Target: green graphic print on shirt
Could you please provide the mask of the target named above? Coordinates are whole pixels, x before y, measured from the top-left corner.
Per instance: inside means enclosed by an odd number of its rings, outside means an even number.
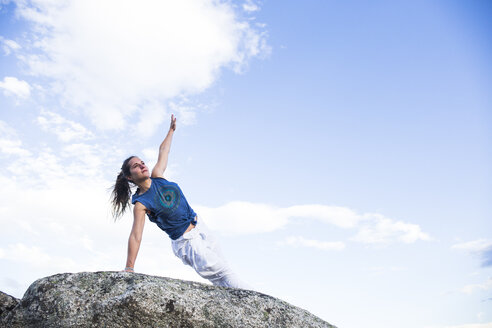
[[[172,185],[161,185],[158,187],[158,191],[155,195],[154,200],[156,204],[160,204],[163,211],[169,213],[173,212],[179,205],[180,201],[180,193],[177,187]]]

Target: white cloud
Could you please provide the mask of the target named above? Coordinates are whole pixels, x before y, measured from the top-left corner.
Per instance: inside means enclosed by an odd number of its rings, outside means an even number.
[[[151,148],[146,148],[142,150],[142,152],[141,159],[144,160],[144,161],[148,167],[152,169],[156,162],[158,157],[159,151],[157,147],[153,147]],[[134,155],[138,156],[137,154]]]
[[[186,104],[186,100],[178,102],[170,102],[169,105],[170,111],[173,112],[179,113],[180,120],[179,124],[183,123],[185,125],[191,125],[196,123],[196,108],[192,106]]]
[[[367,271],[374,275],[379,275],[385,273],[391,273],[404,271],[408,270],[404,267],[392,266],[388,267],[380,266],[376,266],[372,267],[369,267],[365,269]]]
[[[203,217],[211,228],[229,234],[243,234],[269,232],[277,230],[285,226],[288,222],[288,217],[279,212],[275,207],[265,204],[252,203],[250,202],[235,201],[215,208],[200,206],[192,206],[197,213],[199,217]]]
[[[17,137],[17,132],[4,121],[0,121],[0,152],[6,155],[28,156],[30,153],[29,151],[22,147],[22,141]]]
[[[100,177],[103,175],[103,157],[106,152],[98,146],[81,143],[77,143],[64,146],[61,153],[63,158],[67,159],[67,164],[64,165],[64,173],[73,176]]]
[[[395,221],[375,213],[368,213],[363,215],[363,220],[361,221],[358,233],[351,239],[358,242],[373,244],[385,244],[393,242],[413,243],[419,240],[431,240],[430,236],[422,231],[419,225],[407,223],[400,221]]]
[[[492,266],[492,241],[488,239],[480,239],[472,241],[466,242],[456,244],[452,246],[452,249],[465,250],[473,255],[478,256],[482,259],[482,267],[487,267]]]
[[[240,17],[233,4],[227,1],[198,0],[174,1],[144,0],[137,5],[132,1],[111,0],[102,2],[97,0],[56,2],[50,1],[25,1],[17,0],[17,9],[19,16],[33,23],[31,53],[24,49],[23,57],[32,75],[50,78],[53,82],[51,91],[59,96],[61,102],[74,109],[83,110],[100,129],[123,129],[129,120],[138,124],[141,131],[151,134],[160,123],[161,118],[151,114],[164,114],[165,104],[178,96],[197,94],[208,88],[217,79],[222,68],[229,68],[240,71],[252,57],[263,55],[268,49],[265,40],[265,34]],[[188,111],[183,111],[184,121],[189,121],[193,115]]]
[[[0,138],[0,149],[2,153],[12,155],[19,155],[24,156],[30,154],[27,150],[22,148],[22,143],[20,140],[16,139]]]
[[[486,291],[492,289],[492,278],[488,278],[484,283],[480,284],[471,284],[464,287],[463,286],[462,292],[468,294],[470,294],[478,290],[482,290]]]
[[[145,118],[138,121],[135,128],[136,130],[136,134],[140,137],[148,137],[152,135],[165,119],[169,121],[168,117],[172,116],[170,114],[168,115],[166,110],[162,104],[157,102],[146,103],[140,110],[140,115]],[[164,132],[167,133],[167,130]]]
[[[31,263],[36,264],[44,264],[50,261],[52,258],[38,247],[34,246],[30,247],[22,243],[10,244],[7,249],[0,249],[0,258],[5,259],[18,261]]]
[[[7,169],[16,180],[23,181],[28,186],[32,187],[36,186],[51,185],[56,184],[56,181],[63,180],[65,176],[64,167],[54,152],[49,148],[42,148],[38,154],[34,154],[22,157],[17,160],[11,162],[7,167]]]
[[[204,217],[212,228],[228,234],[245,234],[270,232],[284,228],[293,218],[316,220],[347,229],[358,229],[357,233],[351,240],[364,243],[388,244],[397,242],[413,243],[419,240],[430,240],[429,236],[423,232],[419,225],[396,221],[374,213],[359,214],[348,208],[315,204],[294,206],[282,208],[264,204],[236,201],[214,208],[203,206],[193,206],[198,215]]]
[[[26,81],[20,80],[15,77],[4,77],[3,81],[0,82],[0,89],[4,89],[4,95],[13,95],[24,99],[30,97],[31,87]]]
[[[56,185],[61,181],[69,181],[71,177],[83,178],[100,179],[104,174],[106,167],[114,163],[103,159],[108,150],[106,147],[81,143],[76,143],[63,146],[59,151],[55,151],[51,148],[47,147],[38,147],[35,152],[23,148],[20,140],[12,136],[8,136],[3,138],[0,137],[0,149],[3,154],[9,157],[4,174],[10,174],[10,177],[20,183],[22,182],[28,188],[39,186],[47,186]],[[4,126],[0,120],[0,133]]]
[[[492,242],[491,240],[483,239],[480,239],[476,240],[467,242],[459,243],[452,246],[452,249],[455,249],[468,251],[473,253],[480,252],[487,250],[488,248],[492,246]]]
[[[337,242],[322,241],[307,239],[301,236],[290,236],[283,241],[278,244],[283,245],[287,245],[297,247],[305,247],[328,251],[329,250],[335,250],[339,251],[345,249],[345,244],[342,242],[337,241]]]
[[[86,140],[91,139],[95,136],[89,130],[79,123],[66,119],[60,115],[56,113],[44,110],[42,110],[40,116],[38,116],[37,121],[43,130],[56,134],[61,141],[65,142],[69,142],[77,139]]]
[[[18,43],[13,40],[6,39],[0,36],[0,41],[2,44],[2,48],[4,52],[5,55],[9,55],[14,51],[21,49],[21,47]]]
[[[288,207],[284,209],[278,210],[281,214],[287,217],[298,217],[315,219],[344,228],[350,228],[355,226],[361,219],[360,215],[356,214],[353,210],[344,207],[320,205],[316,204],[312,204],[310,205],[300,205]]]
[[[449,326],[451,325],[443,326],[430,326],[426,328],[492,328],[492,322],[488,322],[490,323],[476,323],[459,325],[455,325]]]
[[[247,0],[242,4],[243,10],[244,10],[248,12],[254,12],[260,10],[259,6],[252,0]]]
[[[319,219],[340,226],[352,226],[352,223],[343,224],[343,220],[348,218],[349,221],[355,219],[350,215],[352,211],[341,208],[319,205],[303,205],[284,208],[278,208],[269,204],[254,203],[242,201],[234,201],[218,207],[214,208],[203,206],[193,206],[199,214],[204,217],[212,228],[225,233],[240,234],[259,233],[275,231],[284,227],[288,224],[290,218],[297,217]],[[341,216],[337,217],[337,213]]]

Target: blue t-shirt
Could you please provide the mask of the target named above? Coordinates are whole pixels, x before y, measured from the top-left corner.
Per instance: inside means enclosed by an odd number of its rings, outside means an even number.
[[[163,178],[151,178],[151,186],[147,191],[138,196],[138,190],[132,197],[132,205],[139,201],[151,212],[147,214],[150,220],[155,223],[168,234],[170,238],[174,240],[181,237],[191,223],[196,224],[195,218],[196,214],[189,205],[185,197],[177,183],[171,182]]]

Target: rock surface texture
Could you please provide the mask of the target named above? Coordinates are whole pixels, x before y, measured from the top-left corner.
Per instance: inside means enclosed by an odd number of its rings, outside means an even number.
[[[18,305],[19,301],[18,299],[0,291],[0,317],[1,317],[10,311]]]
[[[306,311],[275,298],[258,292],[238,289],[218,287],[200,283],[134,273],[115,272],[73,273],[58,274],[37,280],[28,289],[20,301],[6,294],[0,293],[0,327],[6,327],[177,327],[300,327],[335,327]]]

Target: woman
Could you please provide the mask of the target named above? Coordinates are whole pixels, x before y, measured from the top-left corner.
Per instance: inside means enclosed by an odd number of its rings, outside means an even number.
[[[247,285],[238,280],[223,258],[217,244],[211,236],[202,219],[198,217],[188,203],[180,188],[176,183],[167,180],[162,176],[166,168],[173,135],[176,128],[176,119],[172,114],[169,132],[159,148],[158,160],[151,173],[143,161],[138,156],[131,156],[124,161],[113,190],[113,213],[115,218],[120,217],[128,207],[131,195],[131,201],[134,206],[133,210],[134,220],[128,243],[128,253],[125,271],[134,273],[134,266],[140,245],[146,216],[168,234],[172,241],[172,248],[175,255],[181,259],[184,263],[193,267],[200,276],[211,281],[214,285],[249,289]],[[137,186],[137,190],[132,197],[130,184]]]

